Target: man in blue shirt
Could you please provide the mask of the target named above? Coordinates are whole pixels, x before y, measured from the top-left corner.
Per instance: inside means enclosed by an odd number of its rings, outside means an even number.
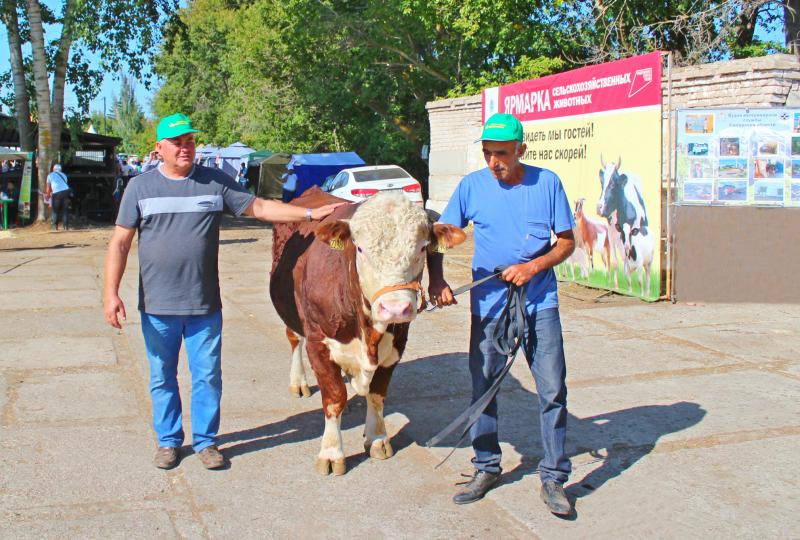
[[[571,513],[571,506],[562,487],[572,469],[565,451],[567,408],[566,371],[554,268],[574,251],[573,216],[560,179],[551,171],[520,163],[525,151],[522,124],[511,114],[495,114],[486,121],[480,140],[487,167],[463,177],[439,221],[462,227],[472,220],[474,227],[474,251],[472,271],[474,281],[492,274],[497,266],[507,266],[501,275],[471,289],[471,328],[469,362],[472,379],[473,404],[489,388],[506,363],[506,358],[493,347],[492,334],[505,303],[507,282],[521,286],[527,283],[526,306],[530,367],[534,375],[540,402],[540,419],[544,456],[538,467],[542,484],[541,497],[553,513],[564,515]],[[472,460],[475,470],[473,477],[452,499],[459,505],[480,500],[501,478],[501,456],[497,428],[497,405],[495,397],[470,430],[475,456]],[[452,292],[442,276],[441,257],[429,257],[431,278],[430,297],[440,305],[455,304]]]

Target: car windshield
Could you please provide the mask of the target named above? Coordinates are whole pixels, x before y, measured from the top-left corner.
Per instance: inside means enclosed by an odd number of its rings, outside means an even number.
[[[411,176],[404,170],[398,167],[393,167],[389,168],[385,168],[372,170],[354,171],[353,174],[356,182],[360,182],[380,180],[411,178]]]
[[[332,187],[333,182],[335,177],[334,175],[327,176],[321,187],[322,191],[330,192]]]

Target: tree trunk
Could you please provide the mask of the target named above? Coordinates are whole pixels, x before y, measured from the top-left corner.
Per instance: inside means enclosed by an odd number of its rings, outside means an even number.
[[[800,55],[800,0],[784,0],[784,32],[786,45],[790,52],[796,55]]]
[[[736,30],[736,45],[741,48],[752,44],[757,21],[761,9],[759,5],[748,12],[746,11],[741,12],[738,16],[738,24]]]
[[[38,0],[26,0],[27,10],[27,16],[30,26],[30,39],[33,56],[33,68],[39,125],[38,134],[38,200],[36,221],[44,221],[45,217],[43,195],[46,188],[46,179],[54,161],[53,146],[53,139],[54,135],[60,140],[59,134],[53,132],[50,96],[44,35],[40,6]]]
[[[24,151],[31,151],[35,150],[33,126],[30,117],[29,97],[26,85],[18,21],[16,0],[4,0],[2,17],[7,30],[15,100],[15,112],[20,148]]]
[[[66,72],[69,59],[71,45],[73,41],[74,21],[75,17],[73,11],[75,3],[73,0],[66,0],[64,7],[63,24],[61,38],[59,42],[59,48],[54,60],[54,67],[51,103],[51,126],[53,133],[58,135],[53,138],[51,151],[53,156],[57,156],[61,149],[61,139],[60,135],[62,131],[64,114],[64,100]]]

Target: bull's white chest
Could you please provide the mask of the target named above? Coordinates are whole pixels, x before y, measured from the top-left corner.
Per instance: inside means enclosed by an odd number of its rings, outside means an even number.
[[[323,340],[330,352],[331,360],[341,367],[351,378],[351,384],[353,388],[359,395],[366,396],[369,392],[369,388],[372,378],[377,367],[387,367],[399,362],[399,353],[393,346],[394,337],[392,333],[385,332],[378,345],[378,366],[372,366],[369,360],[367,343],[361,338],[354,339],[348,343],[342,343],[330,338]]]

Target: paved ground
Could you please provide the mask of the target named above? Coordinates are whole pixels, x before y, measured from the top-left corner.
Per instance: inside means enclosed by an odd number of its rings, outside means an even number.
[[[532,377],[519,362],[501,392],[504,481],[482,502],[458,508],[449,501],[460,473],[469,471],[470,448],[461,447],[443,467],[433,469],[450,448],[425,449],[421,444],[468,405],[468,376],[465,363],[468,313],[465,304],[421,317],[412,327],[410,343],[390,390],[386,421],[398,453],[385,463],[365,458],[361,444],[364,401],[354,397],[343,423],[349,472],[343,477],[320,477],[313,468],[323,424],[318,395],[298,400],[287,395],[288,347],[266,291],[271,232],[258,225],[224,230],[220,261],[225,320],[223,417],[220,443],[232,466],[225,471],[207,472],[189,451],[179,467],[166,473],[150,465],[156,442],[150,428],[145,359],[135,303],[137,279],[133,256],[121,291],[131,316],[121,333],[103,323],[100,299],[102,258],[109,230],[97,229],[63,233],[34,229],[0,237],[0,535],[4,538],[406,538],[510,537],[515,538],[770,537],[797,538],[800,525],[797,469],[800,434],[800,305],[649,305],[612,295],[593,303],[596,291],[567,287],[561,289],[569,371],[570,409],[568,448],[575,468],[567,490],[576,500],[576,515],[569,521],[552,516],[539,501],[536,465],[540,450]],[[463,249],[450,256],[447,273],[453,285],[468,281]],[[188,388],[185,361],[180,368],[183,386]]]

